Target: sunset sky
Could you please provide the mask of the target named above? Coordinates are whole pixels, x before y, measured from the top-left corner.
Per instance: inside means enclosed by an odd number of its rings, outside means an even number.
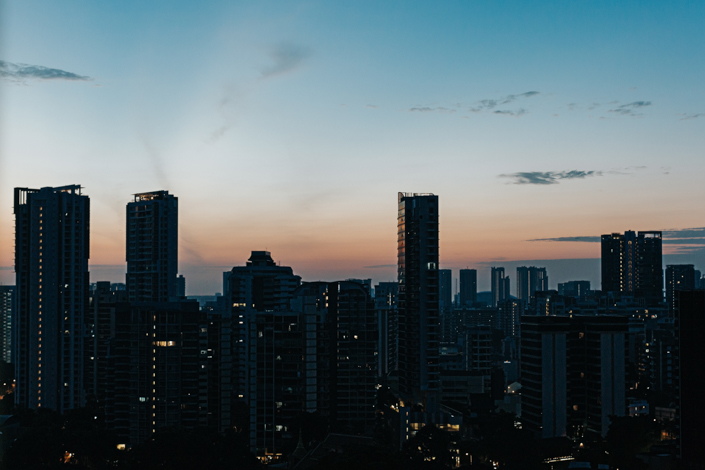
[[[252,250],[265,250],[307,280],[361,277],[382,281],[395,279],[397,191],[439,194],[442,268],[478,267],[480,291],[489,288],[489,265],[505,266],[513,279],[516,264],[547,265],[551,288],[566,280],[587,278],[599,289],[599,234],[629,230],[665,230],[665,262],[691,262],[705,272],[705,2],[657,1],[472,1],[434,2],[132,1],[114,2],[3,0],[0,4],[0,283],[14,284],[12,188],[81,184],[91,199],[91,280],[125,281],[125,206],[133,193],[164,189],[180,198],[180,270],[187,278],[187,294],[208,294],[221,290],[221,272],[244,263]]]

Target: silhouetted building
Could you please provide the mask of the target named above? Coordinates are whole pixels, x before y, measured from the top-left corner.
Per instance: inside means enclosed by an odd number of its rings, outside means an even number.
[[[12,320],[15,308],[15,286],[0,286],[0,359],[8,363],[12,363]]]
[[[348,282],[354,282],[362,285],[363,287],[371,297],[373,293],[372,290],[372,279],[363,279],[349,278],[345,280]]]
[[[690,264],[688,265],[668,265],[666,268],[666,301],[669,307],[669,311],[672,312],[675,304],[676,292],[682,290],[691,290],[696,288],[695,283],[695,274],[694,265]]]
[[[460,307],[469,306],[473,305],[477,300],[477,271],[474,269],[461,269],[459,275],[459,293]]]
[[[523,302],[517,299],[508,299],[498,303],[498,310],[494,327],[502,331],[505,337],[518,337],[519,331],[520,319],[525,310],[525,306]]]
[[[119,288],[125,285],[115,285],[108,282],[97,282],[91,292],[89,313],[86,315],[85,370],[84,386],[87,397],[91,396],[97,399],[100,405],[104,405],[108,363],[108,349],[110,340],[115,336],[115,322],[117,309],[127,303],[127,291]]]
[[[705,420],[705,409],[702,405],[702,394],[705,389],[705,377],[703,370],[702,362],[705,355],[705,291],[701,290],[676,291],[675,315],[678,344],[677,348],[679,380],[677,417],[680,453],[682,468],[705,468],[705,428],[703,424]]]
[[[14,193],[15,231],[16,314],[13,320],[13,342],[16,382],[15,401],[18,405],[31,408],[46,407],[61,412],[83,406],[84,346],[85,313],[88,306],[89,212],[89,197],[82,194],[79,184],[55,188],[47,187],[40,189],[16,188]]]
[[[440,309],[443,310],[452,308],[452,270],[448,269],[438,269],[439,277],[439,293]]]
[[[536,291],[544,291],[548,290],[548,277],[546,272],[546,268],[530,267],[522,266],[524,267],[517,267],[517,277],[516,281],[517,285],[517,299],[523,301],[527,306]]]
[[[299,430],[290,428],[294,419],[302,413],[305,401],[304,386],[305,366],[304,332],[298,312],[273,310],[275,311],[259,311],[250,319],[248,361],[248,377],[247,404],[249,412],[249,431],[251,451],[261,457],[273,459],[281,458],[286,444],[294,440]]]
[[[575,316],[524,316],[521,320],[521,345],[522,423],[539,437],[544,438],[565,436],[569,424],[604,436],[609,428],[611,415],[624,416],[626,412],[625,342],[628,331],[627,318],[618,316]]]
[[[662,233],[658,231],[637,232],[628,231],[623,234],[615,233],[608,235],[602,235],[601,242],[602,258],[602,291],[644,298],[650,306],[663,302],[662,238]]]
[[[373,301],[364,286],[348,281],[327,283],[323,282],[305,283],[295,292],[292,302],[293,310],[299,313],[305,330],[304,380],[305,412],[319,412],[328,419],[329,424],[334,432],[361,433],[372,430],[374,424],[377,375],[377,325]]]
[[[496,307],[499,302],[508,299],[510,295],[510,278],[505,276],[505,271],[503,267],[491,267],[491,295],[492,297],[491,306]]]
[[[182,275],[178,275],[177,280],[177,292],[176,294],[178,298],[185,298],[186,296],[186,281],[184,276]]]
[[[378,373],[380,377],[386,377],[389,373],[398,369],[397,345],[398,333],[397,303],[398,289],[398,282],[381,282],[375,286],[375,309],[377,313],[378,323],[378,355],[379,359],[378,368]]]
[[[558,294],[564,296],[579,298],[587,296],[589,293],[591,288],[590,281],[569,281],[567,282],[558,284]]]
[[[567,365],[568,358],[567,339],[570,330],[569,317],[554,317],[524,316],[521,320],[521,374],[522,394],[521,401],[523,426],[542,438],[565,436],[568,423],[568,388]]]
[[[129,301],[152,302],[164,302],[176,300],[178,291],[177,273],[178,267],[178,198],[165,191],[153,191],[134,195],[134,200],[126,205],[126,255],[127,267],[126,282]]]
[[[260,346],[258,337],[252,335],[260,328],[269,328],[267,321],[279,328],[284,316],[291,314],[290,303],[294,292],[300,284],[301,278],[293,273],[292,268],[284,266],[277,266],[268,251],[253,251],[246,265],[234,267],[228,275],[224,277],[227,281],[226,300],[229,312],[223,321],[229,323],[221,326],[232,334],[232,341],[222,344],[219,353],[222,357],[221,367],[217,378],[211,379],[221,384],[221,391],[217,401],[220,411],[220,429],[227,429],[243,419],[239,412],[251,415],[251,410],[258,398],[251,395],[252,390],[251,382],[258,372],[256,360],[251,359]],[[254,428],[250,421],[250,437],[254,436],[263,430]],[[251,441],[253,449],[262,447],[254,441]],[[260,314],[269,313],[273,314],[260,319]]]
[[[117,305],[115,310],[114,333],[109,342],[106,377],[105,402],[106,426],[116,432],[122,443],[134,445],[144,442],[158,429],[168,427],[191,429],[205,426],[207,422],[208,397],[207,390],[207,324],[205,314],[200,313],[197,301],[180,301],[176,302],[134,302]]]
[[[461,335],[461,345],[463,352],[463,369],[474,373],[483,378],[484,386],[484,391],[489,391],[492,361],[492,328],[488,325],[478,325],[464,328]]]
[[[438,196],[425,194],[398,193],[398,270],[399,292],[398,296],[399,366],[399,389],[405,399],[422,403],[432,411],[437,408],[439,387],[439,289],[438,266],[439,259],[438,224]]]

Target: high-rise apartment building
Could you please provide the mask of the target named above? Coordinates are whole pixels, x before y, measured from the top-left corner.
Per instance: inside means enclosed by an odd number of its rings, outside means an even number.
[[[452,302],[452,270],[448,269],[439,269],[439,292],[440,310],[446,310],[451,309],[453,305]]]
[[[108,371],[108,346],[115,333],[115,324],[116,314],[119,308],[124,308],[127,301],[127,291],[118,287],[125,287],[107,282],[98,282],[92,286],[90,298],[90,307],[86,316],[85,366],[84,385],[86,396],[96,398],[99,404],[104,405],[106,386],[106,378]]]
[[[578,298],[585,297],[590,292],[591,288],[590,281],[566,281],[568,282],[558,284],[558,295]]]
[[[439,383],[439,280],[438,272],[439,254],[438,225],[438,197],[430,194],[398,193],[398,279],[399,283],[398,304],[398,332],[399,391],[406,400],[424,404],[426,408],[435,411],[438,403]]]
[[[676,421],[678,425],[678,438],[679,452],[682,468],[688,469],[695,468],[702,469],[705,462],[705,429],[703,425],[705,418],[705,409],[702,405],[702,392],[705,388],[705,375],[703,374],[702,359],[705,354],[705,290],[691,290],[689,291],[676,291],[675,314],[677,345],[677,349],[678,404]]]
[[[623,234],[615,233],[601,236],[602,284],[602,291],[644,298],[650,306],[663,302],[662,238],[662,233],[658,231],[651,231],[639,232],[627,231]]]
[[[477,299],[477,271],[474,269],[461,269],[459,273],[459,293],[460,307],[471,306]]]
[[[569,425],[605,436],[610,426],[610,416],[624,416],[626,412],[626,376],[625,372],[628,328],[627,318],[619,316],[522,316],[521,321],[521,344],[522,424],[539,437],[546,438],[565,436]]]
[[[510,295],[510,278],[505,276],[505,271],[503,267],[491,267],[491,307],[496,307],[500,301],[508,299]]]
[[[517,277],[516,281],[517,285],[517,299],[523,301],[525,305],[529,304],[531,299],[536,291],[548,291],[548,278],[546,268],[530,267],[522,266],[524,267],[517,267]]]
[[[695,283],[695,272],[694,265],[690,264],[688,265],[668,265],[666,268],[666,301],[669,307],[669,311],[673,312],[675,304],[676,292],[682,290],[691,290],[696,288]]]
[[[126,205],[126,254],[127,268],[126,281],[129,301],[152,302],[164,302],[176,300],[178,292],[177,272],[178,268],[178,198],[165,191],[154,191],[134,195],[134,200]]]
[[[494,328],[502,331],[505,337],[518,337],[519,333],[520,319],[524,313],[526,306],[523,302],[517,299],[508,299],[498,303],[498,310],[495,323]]]
[[[262,322],[284,322],[283,315],[291,315],[290,302],[294,292],[301,282],[301,277],[294,275],[291,267],[278,266],[267,251],[253,251],[245,266],[236,266],[224,277],[226,296],[227,311],[224,318],[219,319],[221,330],[230,334],[233,341],[228,341],[224,336],[218,352],[221,358],[220,365],[213,382],[218,384],[219,390],[216,401],[220,414],[217,418],[219,429],[228,429],[243,418],[239,413],[245,413],[246,421],[252,401],[257,398],[249,396],[251,379],[257,373],[255,361],[250,360],[253,348],[257,348],[258,339],[252,336]],[[267,312],[283,312],[266,319],[258,317]]]
[[[397,308],[398,282],[381,282],[375,286],[374,294],[375,308],[378,320],[378,375],[385,378],[389,373],[398,369],[397,354],[398,327]]]
[[[305,383],[302,387],[307,412],[319,412],[326,417],[333,431],[359,433],[372,430],[374,425],[377,372],[377,324],[373,301],[365,287],[355,282],[341,281],[328,283],[324,282],[305,283],[295,291],[292,308],[299,313],[305,333]]]
[[[184,276],[182,275],[178,275],[177,280],[177,294],[176,294],[178,298],[185,298],[186,296],[186,280]]]
[[[158,429],[166,427],[192,429],[205,426],[207,422],[208,399],[207,388],[207,343],[208,337],[206,315],[200,312],[198,301],[180,301],[176,302],[136,302],[118,304],[114,314],[114,329],[108,344],[105,395],[105,407],[106,423],[117,435],[124,444],[136,445],[145,441]]]
[[[12,320],[15,308],[15,286],[0,286],[0,360],[8,363],[12,363]]]
[[[54,188],[48,187],[40,189],[14,188],[15,234],[16,314],[13,320],[13,342],[16,382],[15,403],[30,408],[47,407],[62,413],[68,410],[82,406],[84,402],[84,316],[88,305],[89,213],[89,197],[82,194],[79,184]]]

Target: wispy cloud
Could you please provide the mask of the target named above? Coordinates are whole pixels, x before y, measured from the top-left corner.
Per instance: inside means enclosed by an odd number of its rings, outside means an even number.
[[[462,103],[453,103],[447,106],[417,105],[408,109],[409,112],[417,112],[424,113],[435,112],[452,114],[460,110],[476,113],[485,111],[494,114],[512,116],[520,116],[529,112],[524,108],[514,109],[516,110],[508,109],[503,105],[508,105],[518,100],[529,98],[541,94],[537,91],[530,91],[518,94],[511,94],[500,98],[490,99],[483,99],[475,102],[468,108]],[[501,105],[503,109],[495,109]],[[465,114],[462,118],[469,118]]]
[[[266,79],[286,74],[297,70],[312,54],[310,49],[290,43],[282,43],[271,48],[268,54],[272,62],[269,66],[262,68],[260,78]]]
[[[373,269],[384,268],[393,268],[398,266],[394,264],[386,264],[384,265],[380,265],[364,266],[363,268]]]
[[[428,112],[434,112],[447,113],[451,114],[456,112],[456,110],[443,107],[434,107],[420,106],[409,108],[409,112],[419,112],[423,113]]]
[[[22,82],[26,80],[57,80],[80,81],[92,81],[90,77],[58,69],[49,68],[43,66],[9,62],[0,60],[0,77],[6,80]]]
[[[651,101],[636,101],[631,103],[625,104],[609,110],[609,112],[625,115],[631,115],[635,116],[640,115],[643,113],[636,112],[636,110],[653,105],[652,104]]]
[[[514,180],[512,184],[520,184],[545,185],[558,184],[561,180],[576,179],[583,179],[587,177],[600,176],[604,175],[602,171],[593,171],[571,170],[570,171],[554,172],[520,172],[508,174],[501,174],[497,176],[500,178],[509,178]]]
[[[525,241],[544,241],[565,242],[588,242],[592,243],[596,242],[600,242],[601,237],[597,236],[575,236],[573,237],[559,237],[551,238],[531,239]]]
[[[705,113],[697,113],[695,114],[683,114],[680,116],[684,116],[679,119],[679,120],[684,121],[682,120],[687,120],[696,119],[705,116]]]
[[[705,248],[705,227],[694,227],[696,228],[676,229],[672,229],[662,230],[663,244],[671,246],[671,253],[686,254]],[[548,242],[576,242],[599,243],[601,240],[601,236],[573,236],[535,239],[525,240],[527,241]]]
[[[521,116],[529,112],[525,109],[521,108],[519,109],[514,111],[510,110],[496,110],[492,112],[495,114],[497,114],[511,116]]]
[[[473,112],[479,112],[492,110],[498,106],[508,104],[520,99],[529,98],[541,94],[537,91],[530,91],[514,95],[515,94],[508,95],[504,97],[496,99],[484,99],[476,102],[469,110]],[[497,114],[509,114],[513,111],[500,111],[502,112],[493,111]],[[520,108],[521,113],[519,114],[515,111],[513,115],[525,114],[526,110]]]

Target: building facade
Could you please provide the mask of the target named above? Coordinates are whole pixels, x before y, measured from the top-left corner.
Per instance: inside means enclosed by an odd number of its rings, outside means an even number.
[[[15,308],[15,286],[0,286],[0,360],[8,363],[12,363],[12,320]]]
[[[604,292],[644,298],[649,305],[657,305],[663,302],[662,236],[662,231],[651,231],[639,232],[627,231],[623,234],[615,233],[601,236],[601,266],[602,288]]]
[[[670,312],[673,312],[676,301],[676,292],[682,290],[691,290],[696,288],[695,281],[695,272],[694,265],[690,264],[686,265],[668,265],[666,268],[666,300]]]
[[[701,290],[676,291],[676,300],[675,311],[677,346],[678,404],[676,420],[678,427],[678,440],[679,452],[682,468],[697,468],[702,469],[705,465],[705,430],[702,424],[705,419],[705,409],[702,405],[702,392],[705,387],[705,375],[703,375],[702,359],[705,354],[705,291]]]
[[[126,205],[126,255],[127,267],[126,282],[129,302],[165,302],[177,300],[178,295],[178,283],[177,279],[178,263],[178,198],[165,191],[154,191],[134,195],[134,200]]]
[[[439,287],[438,266],[439,262],[438,237],[438,197],[431,194],[398,193],[398,280],[399,284],[398,303],[398,334],[399,392],[408,400],[417,402],[432,410],[438,407],[439,379]]]
[[[569,432],[580,433],[590,432],[604,437],[609,429],[610,416],[625,416],[627,407],[626,398],[626,361],[628,322],[626,317],[612,316],[573,315],[569,316],[523,316],[521,320],[521,344],[522,424],[539,438],[565,437]]]
[[[529,304],[536,291],[544,291],[548,290],[548,276],[545,268],[540,268],[532,266],[530,267],[522,266],[524,267],[517,267],[517,277],[516,281],[517,285],[517,299],[523,301],[525,305]]]
[[[477,301],[477,270],[473,269],[461,269],[459,272],[459,295],[460,307],[471,306]]]
[[[82,195],[79,184],[55,188],[47,187],[41,189],[15,188],[14,198],[15,230],[16,313],[13,319],[13,342],[16,382],[15,403],[29,408],[48,407],[61,413],[84,405],[84,353],[85,315],[88,307],[89,285],[88,275],[90,206],[88,196]]]
[[[497,307],[498,303],[509,298],[510,294],[510,278],[505,276],[505,269],[502,267],[491,267],[491,307]]]
[[[207,323],[205,315],[200,312],[198,302],[194,301],[174,302],[134,302],[120,305],[115,311],[114,332],[108,343],[105,396],[105,413],[107,426],[114,430],[123,444],[136,445],[146,441],[156,430],[167,427],[196,428],[207,425],[208,394],[207,389]]]

